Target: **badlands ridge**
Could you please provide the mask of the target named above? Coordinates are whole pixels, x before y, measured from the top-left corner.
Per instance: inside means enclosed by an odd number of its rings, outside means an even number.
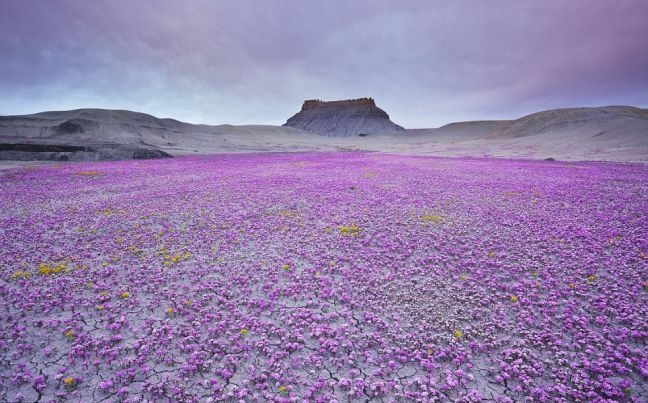
[[[0,161],[83,161],[154,158],[209,153],[252,152],[339,151],[354,150],[425,155],[489,157],[570,160],[597,160],[631,162],[648,162],[648,110],[629,106],[558,109],[539,112],[513,120],[460,122],[433,129],[405,129],[389,120],[389,116],[368,97],[356,100],[326,102],[315,100],[305,102],[301,110],[283,126],[259,125],[221,125],[215,126],[187,123],[171,119],[162,119],[147,114],[123,110],[85,109],[0,117]]]

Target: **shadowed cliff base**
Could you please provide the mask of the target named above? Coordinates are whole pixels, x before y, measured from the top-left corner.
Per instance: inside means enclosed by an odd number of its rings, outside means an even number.
[[[83,146],[59,144],[39,143],[0,143],[0,160],[27,161],[91,161],[114,160],[168,158],[173,156],[161,150],[140,148],[122,144],[95,144],[91,146]]]

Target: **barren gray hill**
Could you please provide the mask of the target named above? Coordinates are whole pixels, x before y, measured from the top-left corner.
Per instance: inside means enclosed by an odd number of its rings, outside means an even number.
[[[79,109],[78,110],[45,112],[28,115],[10,116],[0,116],[0,160],[64,160],[77,161],[158,158],[197,153],[241,151],[266,151],[265,147],[259,147],[255,144],[247,145],[252,137],[265,144],[277,144],[291,147],[291,140],[296,140],[295,150],[303,150],[304,146],[300,141],[307,141],[315,135],[294,129],[274,126],[235,126],[227,125],[215,126],[191,124],[171,119],[161,119],[147,114],[125,110]],[[231,142],[231,137],[238,137],[239,142]]]
[[[288,119],[284,126],[292,127],[326,136],[336,137],[365,136],[373,134],[398,133],[404,133],[405,129],[391,121],[385,111],[377,107],[372,98],[361,98],[359,99],[333,101],[309,100],[305,101],[300,112]]]
[[[591,107],[556,109],[539,112],[525,116],[515,120],[487,121],[472,121],[452,123],[436,129],[419,129],[415,132],[424,133],[433,137],[453,137],[458,140],[469,139],[511,139],[544,134],[554,137],[580,135],[586,135],[599,136],[608,133],[619,138],[626,136],[643,137],[648,133],[648,110],[629,106],[610,106],[606,107]]]
[[[544,111],[532,114],[513,120],[489,121],[473,121],[453,123],[434,129],[409,130],[421,148],[426,150],[421,153],[484,156],[500,156],[530,158],[552,157],[561,159],[578,160],[648,161],[648,110],[629,106],[608,106],[558,109]]]
[[[29,115],[0,117],[0,160],[26,161],[43,160],[56,161],[60,160],[77,161],[153,158],[211,153],[363,150],[396,153],[447,156],[463,156],[575,160],[595,160],[648,162],[648,110],[626,106],[560,109],[536,113],[513,120],[458,122],[434,129],[398,130],[388,133],[335,137],[321,135],[287,126],[258,125],[225,125],[213,126],[187,123],[124,110],[84,109],[56,112],[46,112]]]
[[[149,115],[127,111],[117,111],[98,109],[81,109],[68,111],[45,112],[29,115],[0,117],[0,144],[0,159],[25,160],[71,160],[75,161],[153,158],[171,157],[159,148],[159,143],[164,141],[164,133],[180,132],[187,124],[169,119],[158,119]]]
[[[579,133],[601,136],[608,134],[613,135],[617,138],[629,136],[639,136],[648,134],[648,110],[627,106],[609,106],[597,108],[574,108],[550,110],[531,114],[510,122],[506,126],[499,129],[490,134],[489,138],[517,138],[547,133],[551,133],[555,136],[560,135],[571,135]]]

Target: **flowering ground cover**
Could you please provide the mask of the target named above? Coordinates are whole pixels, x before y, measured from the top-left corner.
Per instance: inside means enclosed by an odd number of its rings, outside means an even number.
[[[223,155],[162,160],[74,164],[8,171],[0,177],[0,400],[145,401],[204,401],[213,400],[280,401],[644,401],[648,398],[648,326],[648,169],[647,165],[437,158],[355,153],[308,153],[298,154]]]

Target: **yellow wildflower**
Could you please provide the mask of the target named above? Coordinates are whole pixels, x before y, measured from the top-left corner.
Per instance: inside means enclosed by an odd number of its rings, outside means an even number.
[[[455,338],[459,339],[463,337],[463,333],[459,330],[455,330],[454,335]]]
[[[284,264],[283,267],[284,270],[288,271],[289,269],[290,268],[288,264]]]
[[[66,377],[68,378],[64,378],[64,383],[69,386],[73,384],[75,382],[75,378],[73,377]]]
[[[47,265],[48,264],[42,263],[40,264],[39,265],[39,270],[38,272],[43,275],[48,275],[52,272],[52,268]]]
[[[422,217],[421,215],[421,220],[426,221],[430,221],[436,223],[437,223],[441,221],[443,217],[440,215],[423,215]]]
[[[354,224],[350,225],[352,226],[340,226],[340,231],[343,236],[349,235],[350,234],[354,236],[355,237],[364,229],[360,227],[359,227]]]
[[[463,274],[460,276],[460,280],[464,281],[468,279],[468,275]]]
[[[168,307],[166,310],[166,313],[170,315],[173,313],[173,309],[172,307]]]
[[[104,305],[97,305],[97,307],[95,307],[99,310],[103,310],[104,309]]]
[[[513,294],[510,298],[512,302],[516,302],[518,301],[518,297],[514,295]]]
[[[249,331],[245,328],[242,328],[240,332],[241,335],[245,336],[248,332]]]
[[[279,387],[279,392],[282,393],[287,391],[287,387],[283,385]]]
[[[125,291],[120,294],[120,295],[122,299],[125,299],[129,297],[129,293]]]

